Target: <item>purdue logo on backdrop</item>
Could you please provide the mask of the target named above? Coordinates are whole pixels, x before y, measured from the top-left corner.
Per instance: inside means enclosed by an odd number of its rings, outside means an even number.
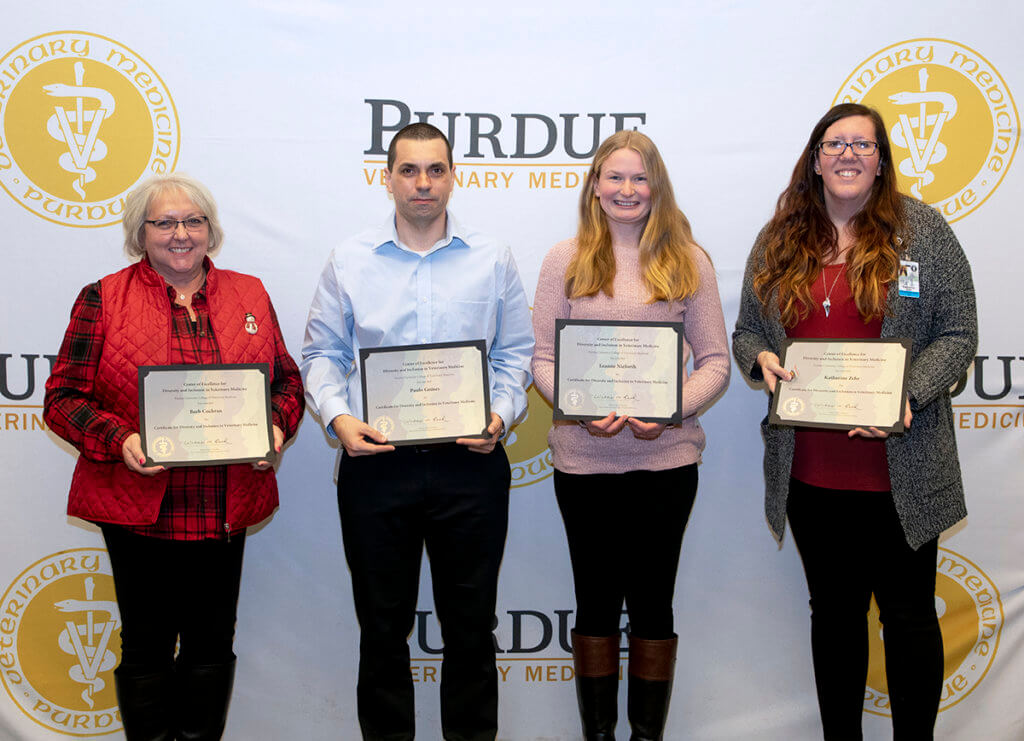
[[[0,672],[4,686],[14,703],[35,722],[53,731],[74,736],[105,735],[121,728],[112,673],[120,658],[120,620],[107,552],[99,548],[83,548],[54,553],[29,566],[8,586],[0,605]]]
[[[943,638],[945,656],[943,685],[939,711],[947,710],[971,693],[983,679],[994,660],[998,649],[1003,619],[1003,611],[999,592],[995,585],[978,566],[954,551],[939,547],[936,586],[936,602]],[[891,715],[885,667],[882,631],[877,605],[872,601],[869,618],[870,661],[864,705],[865,711],[879,715]]]
[[[976,51],[953,41],[925,38],[905,41],[885,48],[861,63],[842,85],[833,103],[858,102],[878,109],[888,127],[900,189],[939,209],[948,221],[956,221],[978,208],[998,186],[1013,160],[1019,138],[1019,119],[1011,93],[996,69]]]
[[[528,390],[528,408],[526,418],[512,429],[505,443],[506,451],[510,460],[512,479],[511,487],[520,487],[535,483],[551,476],[553,471],[551,453],[547,445],[547,435],[552,423],[552,412],[551,407],[536,390],[535,386],[531,385]]]
[[[146,175],[173,171],[179,148],[179,123],[173,102],[160,76],[136,53],[113,40],[99,35],[76,31],[61,31],[34,37],[8,52],[0,61],[0,184],[14,200],[40,217],[61,224],[80,227],[100,227],[120,222],[126,194]]]

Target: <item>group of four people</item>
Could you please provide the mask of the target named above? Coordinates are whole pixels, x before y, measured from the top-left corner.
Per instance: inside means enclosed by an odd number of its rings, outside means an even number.
[[[567,533],[577,604],[572,641],[580,715],[586,739],[613,740],[617,714],[621,611],[625,602],[629,622],[628,715],[634,740],[663,738],[677,650],[672,603],[683,532],[694,500],[704,435],[697,416],[725,390],[731,372],[726,331],[712,262],[677,205],[664,163],[648,136],[619,131],[599,146],[582,188],[577,236],[553,247],[542,264],[532,315],[509,248],[455,220],[446,206],[455,184],[451,147],[439,129],[418,122],[395,134],[388,152],[386,184],[396,209],[386,223],[347,240],[332,252],[315,291],[298,368],[287,352],[269,298],[258,279],[215,267],[209,258],[223,239],[215,205],[205,187],[179,174],[154,178],[130,195],[124,217],[125,249],[140,261],[82,290],[47,388],[44,413],[51,428],[79,449],[68,512],[99,524],[108,548],[122,621],[122,659],[114,681],[128,739],[218,739],[223,732],[234,672],[233,637],[245,528],[269,516],[278,500],[271,462],[198,467],[147,466],[139,437],[137,368],[142,365],[259,362],[270,366],[274,446],[278,450],[296,431],[306,401],[343,448],[337,488],[344,545],[361,632],[357,703],[360,728],[365,739],[412,739],[415,729],[408,637],[414,623],[421,554],[426,547],[444,646],[440,689],[442,737],[456,741],[496,738],[498,682],[492,633],[498,575],[508,523],[509,465],[500,439],[524,415],[531,373],[542,396],[553,398],[555,319],[681,322],[685,334],[681,423],[666,425],[616,413],[585,423],[555,421],[549,436],[556,496]],[[973,358],[977,332],[971,271],[954,235],[936,211],[899,194],[884,124],[873,110],[850,104],[835,107],[817,124],[771,219],[754,244],[744,281],[732,350],[744,375],[769,387],[792,376],[778,361],[785,337],[899,337],[913,340],[902,435],[874,429],[816,430],[764,425],[767,521],[780,539],[788,515],[809,581],[815,677],[825,739],[858,738],[867,661],[867,606],[874,592],[884,625],[888,677],[896,738],[931,738],[939,700],[944,653],[934,603],[937,537],[965,514],[948,390]],[[439,444],[394,446],[362,417],[360,349],[484,339],[492,416],[483,436]],[[921,269],[917,298],[896,290],[897,271],[910,260]],[[849,545],[868,532],[874,539],[878,560],[866,570]]]

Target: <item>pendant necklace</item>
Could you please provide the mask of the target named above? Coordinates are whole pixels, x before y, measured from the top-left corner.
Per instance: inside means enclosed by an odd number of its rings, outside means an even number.
[[[845,263],[843,263],[838,271],[830,289],[825,280],[825,274],[824,265],[821,272],[823,283],[823,287],[825,290],[825,298],[822,302],[822,306],[824,310],[826,318],[829,318],[831,303],[830,296],[845,268]]]

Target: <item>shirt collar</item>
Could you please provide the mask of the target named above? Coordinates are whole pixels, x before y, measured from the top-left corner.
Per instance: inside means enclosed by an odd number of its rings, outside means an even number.
[[[388,219],[381,227],[374,241],[373,250],[376,251],[387,245],[391,245],[398,249],[422,256],[431,254],[452,244],[464,246],[468,244],[464,239],[464,230],[450,210],[446,210],[446,232],[444,237],[423,253],[412,250],[400,242],[395,221],[396,214],[393,209]]]

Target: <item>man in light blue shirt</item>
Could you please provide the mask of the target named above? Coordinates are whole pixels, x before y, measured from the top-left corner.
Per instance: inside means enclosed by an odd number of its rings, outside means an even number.
[[[435,605],[444,643],[441,686],[441,720],[445,740],[494,740],[497,730],[497,677],[492,630],[498,574],[507,528],[510,469],[499,438],[525,413],[533,339],[529,308],[510,249],[474,230],[461,226],[445,209],[455,183],[451,147],[439,129],[419,122],[397,132],[389,148],[385,183],[395,202],[395,214],[383,227],[367,230],[335,248],[325,266],[310,309],[301,363],[308,404],[343,447],[338,494],[345,551],[352,577],[354,602],[361,629],[357,702],[363,739],[413,739],[415,731],[412,681],[407,640],[414,623],[421,554],[425,544],[430,561]],[[491,418],[484,437],[430,445],[389,445],[385,435],[363,421],[359,349],[484,339],[487,351]]]

